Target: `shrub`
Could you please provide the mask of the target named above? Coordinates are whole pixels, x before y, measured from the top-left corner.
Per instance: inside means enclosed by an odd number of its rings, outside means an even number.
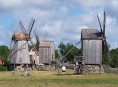
[[[8,71],[7,67],[4,66],[0,66],[0,71]]]

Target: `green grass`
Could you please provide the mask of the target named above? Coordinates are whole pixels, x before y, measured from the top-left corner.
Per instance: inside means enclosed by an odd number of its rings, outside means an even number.
[[[118,75],[116,74],[104,74],[88,75],[67,75],[59,76],[58,77],[57,72],[53,71],[28,71],[34,76],[27,76],[29,77],[21,76],[21,73],[23,72],[16,72],[16,74],[11,74],[11,72],[7,71],[3,71],[5,72],[0,72],[0,87],[118,87]],[[68,74],[72,74],[73,71],[71,70],[69,70],[65,73]]]

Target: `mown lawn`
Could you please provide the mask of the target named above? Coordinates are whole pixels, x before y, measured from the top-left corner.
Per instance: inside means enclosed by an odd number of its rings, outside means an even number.
[[[11,72],[7,71],[5,72],[0,72],[0,87],[118,87],[118,74],[104,74],[88,75],[65,75],[59,76],[58,77],[57,72],[53,71],[27,71],[33,75],[34,76],[21,76],[22,72],[16,72],[16,74],[11,74]],[[72,74],[73,71],[69,70],[65,73],[68,74]]]

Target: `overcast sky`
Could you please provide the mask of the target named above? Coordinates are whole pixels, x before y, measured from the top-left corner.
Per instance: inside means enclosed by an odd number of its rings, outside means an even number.
[[[88,29],[98,29],[99,31],[99,26],[96,14],[98,13],[100,17],[101,22],[103,18],[103,13],[105,9],[107,17],[106,20],[106,35],[107,41],[111,46],[111,48],[117,48],[118,46],[118,0],[0,0],[0,45],[5,45],[9,46],[12,34],[16,32],[21,32],[21,30],[19,26],[19,20],[21,20],[26,28],[27,28],[31,17],[33,17],[36,21],[34,25],[33,30],[37,30],[40,39],[41,39],[44,32],[48,32],[48,34],[45,39],[56,41],[55,42],[56,47],[60,42],[62,42],[67,43],[67,42],[75,44],[80,40],[81,34],[81,29],[85,28]],[[34,42],[35,42],[33,31],[31,37],[32,37]]]

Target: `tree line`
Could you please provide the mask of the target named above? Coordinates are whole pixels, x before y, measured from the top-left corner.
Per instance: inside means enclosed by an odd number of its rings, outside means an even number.
[[[69,62],[67,61],[72,62],[74,61],[74,57],[77,56],[82,56],[81,48],[79,48],[71,43],[64,44],[62,41],[58,46],[59,47],[55,50],[56,58],[57,59],[58,59],[62,57],[64,56],[65,58],[66,60],[63,62]],[[109,65],[114,68],[117,67],[118,67],[118,48],[114,48],[116,49],[112,49],[108,52],[107,52],[103,55],[102,64]],[[65,54],[70,50],[72,50],[67,54],[69,55],[65,56],[63,55],[67,55]],[[73,50],[70,49],[74,48],[73,49]]]
[[[55,56],[56,60],[59,60],[61,58],[65,59],[62,61],[67,62],[73,62],[74,61],[74,57],[77,56],[81,56],[82,54],[80,53],[82,53],[80,48],[79,48],[71,43],[66,43],[66,44],[62,42],[58,45],[57,49],[55,49]],[[107,52],[104,56],[103,54],[103,64],[108,65],[110,65],[112,67],[118,67],[118,48],[114,48],[116,49],[111,49],[109,53],[109,58]],[[1,47],[0,45],[0,60],[3,60],[1,61],[6,62],[10,52],[10,49],[6,46],[2,45]]]

